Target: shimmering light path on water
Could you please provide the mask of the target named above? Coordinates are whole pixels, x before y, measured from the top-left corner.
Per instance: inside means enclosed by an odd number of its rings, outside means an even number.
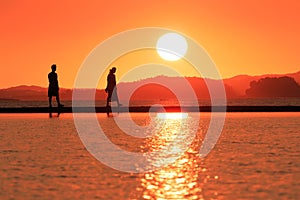
[[[211,153],[204,159],[198,158],[198,151],[210,120],[210,113],[201,113],[201,119],[198,132],[192,143],[185,153],[172,164],[155,171],[139,174],[131,174],[117,171],[102,164],[89,154],[83,145],[76,131],[71,114],[63,114],[58,118],[49,119],[47,114],[0,114],[0,199],[8,199],[12,198],[21,199],[98,199],[174,199],[240,199],[244,198],[253,199],[299,199],[300,195],[300,146],[300,113],[228,113],[222,134],[217,144]],[[137,152],[154,151],[161,148],[175,136],[180,139],[182,132],[172,131],[176,125],[174,121],[166,124],[165,129],[152,137],[144,139],[128,136],[116,127],[112,117],[107,118],[105,114],[98,114],[99,122],[112,142],[125,150]],[[138,124],[142,126],[149,124],[150,116],[146,113],[132,113],[131,117]],[[180,148],[185,140],[178,140],[173,150]],[[193,122],[193,113],[188,114],[188,124]],[[156,162],[156,158],[149,157],[149,161]],[[114,117],[123,118],[123,113]],[[113,155],[114,152],[102,152]]]

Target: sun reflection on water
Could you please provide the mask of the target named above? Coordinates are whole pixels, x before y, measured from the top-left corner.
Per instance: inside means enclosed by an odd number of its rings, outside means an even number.
[[[206,169],[200,166],[201,160],[198,154],[202,139],[198,136],[202,134],[192,135],[194,134],[189,134],[190,127],[192,123],[190,122],[191,118],[187,113],[162,113],[157,115],[156,119],[158,122],[163,124],[153,137],[149,137],[141,148],[145,150],[154,152],[165,148],[167,150],[157,155],[148,157],[147,160],[154,165],[163,160],[168,158],[172,159],[173,155],[177,155],[176,160],[171,164],[157,170],[146,173],[144,175],[141,179],[141,188],[137,189],[143,191],[142,199],[203,199],[202,188],[205,180],[199,181],[199,175]],[[192,145],[186,146],[187,143]],[[180,157],[178,155],[181,151]]]
[[[158,113],[157,116],[157,118],[162,119],[170,119],[174,120],[181,119],[186,119],[188,117],[188,113]]]

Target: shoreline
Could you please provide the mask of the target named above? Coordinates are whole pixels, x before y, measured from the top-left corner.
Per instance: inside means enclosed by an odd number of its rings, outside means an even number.
[[[223,111],[230,112],[300,112],[300,106],[226,106],[226,108],[223,106],[213,106],[215,107],[207,106],[182,106],[184,107],[176,106],[155,107],[147,106],[132,106],[130,107],[119,107],[121,108],[114,107],[112,108],[113,112],[144,112],[142,113],[149,112],[225,112]],[[10,107],[6,108],[0,108],[0,113],[49,113],[50,111],[49,107],[17,107],[15,108]],[[107,113],[107,107],[74,107],[76,108],[68,107],[60,108],[60,113],[94,113],[92,112],[101,113]],[[58,108],[53,106],[51,112],[55,113],[58,112]]]

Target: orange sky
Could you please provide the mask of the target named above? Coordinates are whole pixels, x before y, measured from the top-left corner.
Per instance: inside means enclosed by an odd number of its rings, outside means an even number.
[[[79,68],[84,59],[95,46],[112,35],[129,29],[153,26],[173,29],[190,36],[205,48],[215,62],[223,78],[241,74],[248,74],[252,75],[270,73],[280,73],[295,72],[300,70],[300,0],[280,0],[276,1],[270,0],[257,0],[251,1],[229,0],[181,0],[158,0],[146,1],[142,0],[114,1],[61,1],[57,0],[29,1],[0,1],[0,13],[1,35],[0,39],[1,71],[0,88],[14,86],[22,84],[48,86],[47,74],[50,70],[50,65],[55,62],[58,66],[60,86],[71,88]],[[122,69],[123,74],[127,69]]]

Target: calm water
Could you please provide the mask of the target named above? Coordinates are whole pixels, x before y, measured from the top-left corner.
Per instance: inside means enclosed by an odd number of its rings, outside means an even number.
[[[222,134],[216,146],[206,158],[199,158],[198,151],[210,120],[210,113],[203,113],[201,118],[197,134],[188,149],[173,163],[157,170],[143,173],[125,173],[108,167],[97,160],[86,149],[79,137],[71,114],[63,114],[58,118],[49,119],[46,114],[0,114],[0,199],[300,199],[300,113],[227,113],[225,124]],[[125,134],[117,127],[112,117],[107,118],[105,114],[97,114],[99,123],[110,140],[124,150],[138,153],[158,150],[166,145],[175,136],[181,138],[183,132],[175,131],[177,124],[176,119],[166,120],[164,128],[158,130],[156,135],[144,139],[131,137]],[[147,113],[131,114],[131,117],[138,125],[143,126],[149,124],[151,119]],[[186,139],[179,139],[175,144],[178,149],[185,145]],[[189,124],[196,120],[194,114],[189,114],[188,119],[185,123]],[[127,117],[121,114],[114,117],[121,120]],[[150,157],[148,162],[156,162],[158,158]],[[100,152],[112,156],[115,152]],[[162,120],[154,116],[152,120]],[[163,158],[166,154],[158,155]]]
[[[300,98],[267,98],[257,99],[243,98],[238,99],[227,99],[227,105],[232,106],[300,106]],[[0,98],[0,108],[3,107],[48,107],[48,100],[42,101],[21,101],[1,100]],[[147,101],[143,100],[144,101],[131,101],[130,106],[150,106],[155,104],[159,104],[167,106],[177,106],[179,102],[170,100],[151,100]],[[189,101],[183,101],[182,103],[186,106],[191,106],[196,105],[207,106],[211,104],[210,100],[199,100],[199,102]],[[103,100],[104,101],[96,101],[95,104],[97,106],[105,106],[107,101]],[[62,101],[65,106],[70,107],[72,106],[72,101]],[[53,104],[56,105],[55,99],[53,99]],[[128,106],[129,105],[125,105],[121,100],[124,106]]]

